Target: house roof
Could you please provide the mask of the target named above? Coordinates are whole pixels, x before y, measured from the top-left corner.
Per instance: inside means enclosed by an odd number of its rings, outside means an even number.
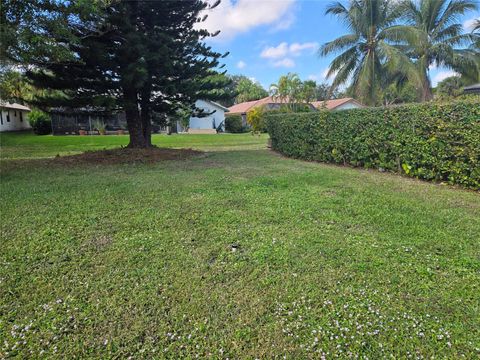
[[[480,93],[480,82],[479,84],[475,84],[470,86],[464,87],[464,92],[468,94],[469,93]]]
[[[218,107],[227,112],[230,110],[226,107],[222,106],[222,105],[210,100],[202,100],[208,102]]]
[[[0,107],[5,108],[17,110],[31,111],[31,109],[23,105],[16,103],[11,103],[0,101]]]
[[[338,99],[323,101],[318,101],[312,102],[313,106],[318,109],[322,109],[325,105],[326,110],[333,110],[341,106],[342,105],[349,103],[353,103],[360,107],[364,107],[364,105],[360,103],[356,100],[352,98],[340,98],[342,99]]]
[[[245,113],[255,107],[268,104],[278,104],[282,103],[279,98],[275,98],[271,96],[270,96],[257,100],[250,101],[237,104],[234,105],[229,108],[230,113],[234,113],[232,114],[239,113]]]
[[[234,105],[229,108],[230,113],[234,114],[243,113],[247,112],[253,108],[261,105],[272,104],[277,104],[282,102],[278,98],[270,96],[258,100],[250,101],[237,104]],[[311,103],[314,107],[318,109],[323,108],[325,102],[327,110],[332,110],[342,105],[350,102],[354,103],[360,107],[365,107],[360,103],[352,98],[343,98],[341,99],[330,100],[324,101],[315,101]]]

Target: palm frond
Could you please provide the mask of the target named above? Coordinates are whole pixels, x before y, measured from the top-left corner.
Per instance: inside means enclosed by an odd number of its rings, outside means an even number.
[[[406,25],[397,25],[382,30],[378,35],[378,39],[383,40],[387,40],[392,41],[398,43],[407,43],[414,44],[419,42],[423,34],[420,30],[412,26]]]
[[[480,31],[480,19],[476,19],[474,22],[472,32],[475,32]]]
[[[440,42],[438,44],[448,45],[452,47],[460,46],[462,45],[467,46],[477,41],[479,36],[475,34],[467,33],[469,34],[462,34],[444,39]]]
[[[341,54],[336,57],[330,64],[329,66],[329,70],[327,74],[327,78],[328,78],[332,75],[337,72],[343,67],[350,62],[351,59],[355,59],[355,62],[358,57],[359,52],[358,50],[358,46],[354,46],[349,49],[345,51]]]
[[[435,37],[434,35],[435,41],[442,41],[448,38],[454,37],[459,35],[463,32],[463,28],[462,24],[454,23],[456,24],[452,24],[440,31],[436,32]]]
[[[348,11],[345,7],[341,2],[337,1],[338,2],[333,2],[328,5],[327,6],[325,12],[326,15],[329,14],[335,15],[348,16]]]
[[[356,34],[349,34],[340,37],[332,41],[325,44],[320,48],[319,53],[322,57],[329,54],[333,52],[339,52],[343,50],[347,47],[354,45],[359,39],[359,36]]]
[[[443,14],[439,17],[438,21],[435,26],[436,30],[435,32],[440,31],[452,24],[454,22],[459,21],[459,16],[464,14],[469,11],[473,11],[477,9],[477,5],[475,1],[471,0],[452,0],[447,6]]]
[[[382,40],[379,44],[379,49],[385,59],[385,63],[384,66],[388,73],[395,73],[400,74],[407,78],[416,86],[420,87],[422,83],[422,79],[415,64],[410,60],[410,58],[397,47],[390,44]]]
[[[353,57],[351,58],[350,58],[348,62],[339,70],[334,79],[331,86],[332,89],[336,89],[341,85],[345,84],[348,81],[351,74],[355,69],[357,66],[358,59]]]

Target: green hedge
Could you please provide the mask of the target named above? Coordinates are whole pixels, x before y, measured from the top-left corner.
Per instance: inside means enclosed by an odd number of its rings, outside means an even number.
[[[230,115],[226,115],[225,118],[225,131],[231,133],[242,133],[247,131],[246,127],[243,126],[242,121],[242,116],[239,114],[234,114]]]
[[[480,190],[480,100],[475,98],[451,103],[431,103],[400,106],[396,107],[356,109],[330,112],[322,111],[313,113],[271,114],[266,115],[266,125],[272,141],[272,148],[286,155],[302,159],[388,170],[427,180],[442,181]]]
[[[52,133],[52,125],[50,115],[40,110],[34,109],[29,113],[28,118],[29,122],[35,134],[40,135],[46,135]]]

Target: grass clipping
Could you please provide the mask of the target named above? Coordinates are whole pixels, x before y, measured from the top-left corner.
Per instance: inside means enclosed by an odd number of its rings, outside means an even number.
[[[80,154],[65,156],[57,156],[54,160],[55,163],[66,164],[77,164],[81,163],[90,164],[116,164],[139,163],[153,163],[168,160],[185,160],[194,157],[204,156],[203,152],[190,149],[175,149],[152,147],[151,148],[139,149],[122,148],[96,151],[88,151]]]

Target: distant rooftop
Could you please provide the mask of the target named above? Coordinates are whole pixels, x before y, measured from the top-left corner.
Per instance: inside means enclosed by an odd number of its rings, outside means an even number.
[[[466,94],[470,94],[479,93],[480,95],[480,82],[479,84],[469,85],[471,86],[464,87],[464,91]]]
[[[257,100],[250,101],[237,104],[234,105],[229,108],[229,112],[233,114],[240,113],[240,114],[245,113],[254,108],[255,107],[263,105],[270,104],[280,103],[279,99],[271,96],[270,96]]]
[[[324,107],[328,110],[333,110],[340,106],[345,104],[348,103],[354,103],[360,107],[364,107],[364,105],[352,98],[340,98],[342,99],[337,99],[322,101],[318,101],[312,102],[312,104],[315,108],[320,109]]]
[[[0,102],[0,107],[3,108],[18,110],[31,111],[31,109],[26,106],[16,103],[12,103],[1,101]]]
[[[259,106],[269,104],[278,104],[282,103],[279,98],[269,96],[264,98],[257,100],[245,102],[233,105],[229,109],[230,113],[235,114],[242,114],[247,112],[253,108]],[[365,106],[352,98],[342,98],[340,99],[329,100],[323,101],[315,101],[311,103],[315,108],[320,109],[324,107],[329,110],[332,110],[342,105],[347,103],[352,102],[356,104],[361,107]]]

